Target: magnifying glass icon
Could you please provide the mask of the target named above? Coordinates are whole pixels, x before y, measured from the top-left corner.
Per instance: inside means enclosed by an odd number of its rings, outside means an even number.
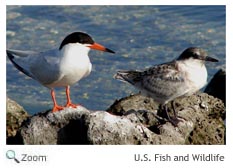
[[[15,151],[13,150],[8,150],[6,153],[6,157],[9,159],[13,159],[16,161],[14,162],[20,163],[18,159],[16,159],[15,155]]]

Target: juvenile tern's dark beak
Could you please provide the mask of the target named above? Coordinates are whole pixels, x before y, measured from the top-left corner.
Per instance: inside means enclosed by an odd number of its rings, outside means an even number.
[[[205,61],[216,62],[218,62],[218,60],[214,58],[207,56],[205,57]]]

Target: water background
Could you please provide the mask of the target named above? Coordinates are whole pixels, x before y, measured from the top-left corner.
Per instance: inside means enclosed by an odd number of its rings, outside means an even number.
[[[117,70],[128,69],[142,69],[174,59],[185,49],[192,46],[200,47],[206,50],[210,56],[220,59],[220,63],[207,63],[209,79],[221,68],[225,68],[225,38],[226,34],[225,29],[225,6],[7,6],[7,48],[25,50],[44,51],[53,48],[58,48],[64,37],[70,33],[76,31],[81,31],[86,32],[92,36],[95,41],[115,51],[115,55],[92,50],[89,54],[93,67],[92,73],[88,77],[71,87],[71,98],[74,103],[78,103],[92,110],[106,110],[115,100],[137,92],[132,86],[118,81],[112,78]],[[11,63],[7,59],[7,96],[21,104],[28,112],[32,114],[52,108],[52,102],[49,90],[33,80],[16,70]],[[65,89],[58,88],[56,91],[57,100],[59,104],[66,104]]]

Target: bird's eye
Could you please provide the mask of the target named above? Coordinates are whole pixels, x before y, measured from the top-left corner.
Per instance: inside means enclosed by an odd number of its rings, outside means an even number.
[[[193,57],[195,58],[198,58],[199,56],[199,54],[195,53],[193,53]]]

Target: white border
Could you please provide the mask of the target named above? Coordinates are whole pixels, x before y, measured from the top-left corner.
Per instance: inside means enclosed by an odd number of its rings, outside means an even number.
[[[233,23],[232,18],[233,20],[233,13],[232,15],[233,9],[233,4],[231,3],[227,3],[226,12],[227,13],[226,18],[226,70],[227,76],[226,74],[227,80],[226,81],[227,85],[226,90],[227,88],[226,95],[226,137],[227,137],[226,140],[227,145],[232,152],[233,150],[233,138],[232,133],[233,127],[232,123],[233,119],[233,107],[232,98],[233,88],[232,90],[233,83],[233,79],[230,74],[232,74],[233,72],[233,46],[232,48],[233,40],[233,36],[232,38],[233,30]]]
[[[233,26],[232,24],[233,20],[232,16],[233,6],[231,0],[153,0],[119,0],[115,1],[111,0],[50,0],[6,0],[0,2],[0,22],[2,27],[0,30],[0,38],[1,36],[0,45],[0,68],[1,78],[5,79],[0,84],[0,94],[2,97],[2,104],[0,107],[1,116],[0,117],[0,150],[0,160],[1,158],[0,167],[40,167],[62,167],[66,166],[85,167],[119,167],[126,168],[130,167],[134,168],[141,167],[147,167],[147,168],[160,166],[165,167],[190,167],[188,168],[197,167],[229,167],[230,163],[233,158],[232,151],[233,138],[232,133],[233,108],[231,101],[232,90],[230,86],[233,86],[232,80],[233,78],[228,76],[232,76],[233,72],[232,63],[233,65],[233,55],[232,48],[233,41],[232,37]],[[127,145],[115,146],[110,145],[108,146],[50,146],[46,145],[42,146],[37,145],[33,146],[5,146],[6,128],[5,112],[6,82],[6,61],[5,57],[6,41],[6,9],[5,5],[227,5],[227,22],[226,53],[227,57],[226,66],[228,75],[227,78],[227,104],[226,108],[227,112],[227,122],[226,120],[227,128],[227,145],[220,146],[216,145],[210,146],[206,145],[198,146],[163,145],[145,146],[131,146]],[[165,163],[163,162],[152,162],[138,163],[133,161],[133,154],[139,153],[142,154],[147,153],[152,155],[156,153],[184,154],[189,153],[219,153],[226,156],[226,161],[222,163],[218,162],[217,163],[213,162],[212,163],[204,162],[197,163],[193,162],[182,162],[178,163],[170,162]],[[11,160],[5,159],[5,152],[9,149],[14,149],[18,154],[26,152],[33,154],[45,154],[49,155],[49,161],[46,163],[34,163],[16,164]]]

